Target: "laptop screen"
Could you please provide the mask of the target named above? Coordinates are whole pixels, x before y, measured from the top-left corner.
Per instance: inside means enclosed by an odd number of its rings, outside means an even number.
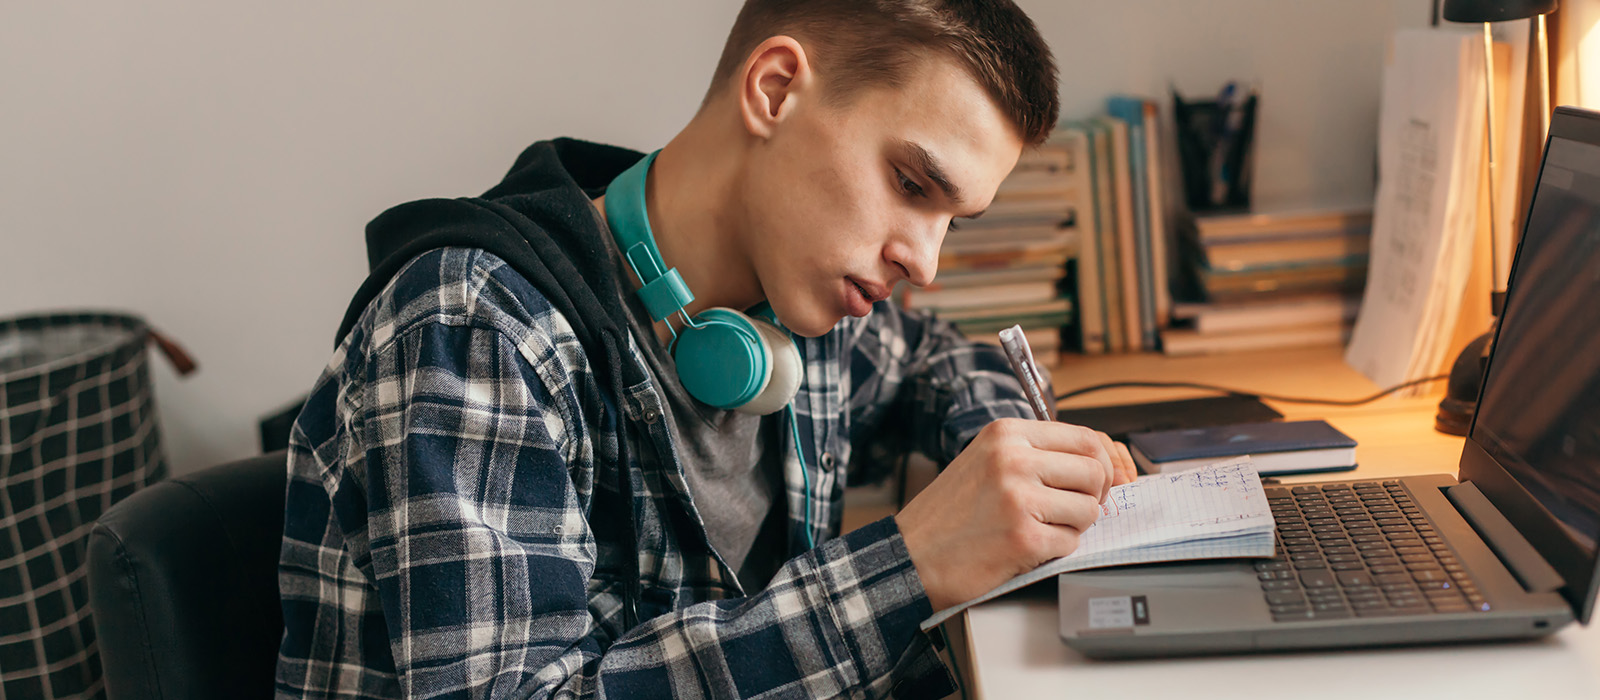
[[[1517,501],[1531,496],[1546,513],[1539,528],[1518,527],[1567,579],[1569,598],[1592,598],[1597,542],[1600,538],[1600,122],[1595,115],[1563,110],[1553,120],[1544,162],[1513,267],[1505,309],[1470,437],[1527,493],[1514,496]]]

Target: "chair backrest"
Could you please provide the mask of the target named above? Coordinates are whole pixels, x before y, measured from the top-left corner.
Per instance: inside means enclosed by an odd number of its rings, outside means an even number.
[[[160,482],[136,493],[106,511],[93,527],[88,548],[88,577],[92,614],[108,697],[112,700],[215,698],[272,698],[277,653],[283,630],[277,582],[277,566],[282,538],[286,476],[286,452],[279,451]]]

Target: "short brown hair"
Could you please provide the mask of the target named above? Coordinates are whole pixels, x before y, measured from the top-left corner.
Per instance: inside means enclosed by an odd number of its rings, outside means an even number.
[[[1014,124],[1026,143],[1036,146],[1049,136],[1059,113],[1057,73],[1051,52],[1031,20],[1011,0],[747,0],[739,13],[721,55],[707,99],[726,85],[756,46],[771,36],[791,35],[816,52],[811,58],[835,89],[829,98],[844,101],[863,88],[876,85],[899,86],[904,73],[917,59],[918,49],[940,52],[964,66]]]

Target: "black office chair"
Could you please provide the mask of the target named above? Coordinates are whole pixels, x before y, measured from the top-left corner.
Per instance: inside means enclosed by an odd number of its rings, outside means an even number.
[[[88,585],[105,686],[110,700],[217,698],[272,698],[277,652],[283,629],[277,581],[277,565],[282,538],[287,453],[279,451],[159,482],[132,495],[106,511],[91,531],[88,549]]]

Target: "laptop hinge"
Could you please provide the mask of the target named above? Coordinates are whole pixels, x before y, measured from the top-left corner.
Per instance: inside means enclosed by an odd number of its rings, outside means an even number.
[[[1467,482],[1444,488],[1446,496],[1530,594],[1558,591],[1565,582],[1562,578],[1512,524],[1472,482]]]

